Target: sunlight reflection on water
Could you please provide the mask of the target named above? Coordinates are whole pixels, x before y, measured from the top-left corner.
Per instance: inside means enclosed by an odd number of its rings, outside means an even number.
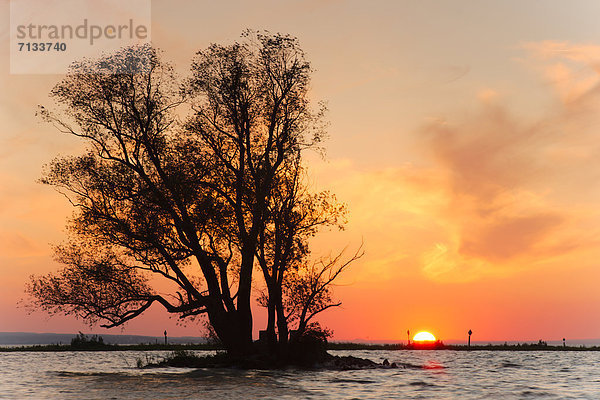
[[[136,360],[164,356],[168,352],[75,352],[53,353],[0,353],[0,399],[221,399],[226,396],[232,399],[345,399],[368,398],[397,399],[420,398],[448,399],[455,398],[598,398],[600,394],[600,352],[515,352],[395,351],[337,351],[331,353],[367,358],[379,362],[387,359],[400,365],[398,369],[359,370],[353,371],[252,371],[221,369],[177,369],[171,368],[143,370],[135,368]]]

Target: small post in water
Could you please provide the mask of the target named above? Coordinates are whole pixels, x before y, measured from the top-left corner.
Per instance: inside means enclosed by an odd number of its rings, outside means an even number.
[[[471,337],[472,332],[471,328],[468,332],[468,347],[470,347]]]
[[[563,347],[566,347],[566,338],[561,339],[563,340]]]
[[[165,341],[165,345],[169,344],[168,343],[167,336],[167,332],[165,329],[164,333]]]

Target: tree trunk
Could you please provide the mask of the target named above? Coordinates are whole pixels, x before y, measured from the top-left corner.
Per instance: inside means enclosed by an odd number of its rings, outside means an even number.
[[[242,257],[240,269],[240,278],[238,286],[237,309],[235,313],[235,318],[236,324],[235,328],[236,332],[235,335],[239,335],[240,342],[243,342],[243,347],[252,348],[252,329],[253,323],[251,307],[251,294],[252,274],[254,263],[254,248],[246,245],[242,252]]]
[[[210,322],[217,335],[223,344],[228,354],[232,356],[242,356],[250,354],[253,352],[253,347],[252,336],[248,335],[246,331],[240,328],[240,319],[236,312],[224,312],[209,313]]]
[[[275,304],[272,300],[273,298],[269,290],[269,297],[267,305],[268,319],[266,331],[267,331],[267,344],[268,350],[270,354],[276,354],[277,348],[277,339],[275,327],[276,323],[276,309]]]
[[[277,316],[277,324],[279,337],[278,350],[278,356],[284,359],[288,357],[288,353],[289,331],[287,321],[285,317],[285,311],[283,305],[283,298],[281,288],[275,288],[275,300]]]

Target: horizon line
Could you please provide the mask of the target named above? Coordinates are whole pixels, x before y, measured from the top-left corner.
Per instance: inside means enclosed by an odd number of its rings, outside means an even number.
[[[21,331],[0,331],[0,334],[31,334],[42,335],[46,334],[51,335],[76,335],[81,332],[87,335],[110,336],[124,336],[157,337],[163,337],[162,332],[158,334],[122,333],[100,333],[92,331],[88,332],[79,331],[75,332],[43,332]],[[329,342],[352,343],[365,343],[388,344],[397,344],[406,343],[407,339],[377,339],[355,338],[350,339],[346,338],[332,338]],[[539,338],[535,339],[483,339],[471,340],[471,343],[478,343],[505,342],[509,343],[514,342],[537,342],[540,340],[547,342],[562,342],[564,338],[550,339]],[[565,336],[566,342],[573,341],[600,341],[600,337],[574,338],[569,338]],[[205,338],[201,335],[193,335],[178,335],[174,336],[168,335],[172,338]],[[467,339],[448,339],[436,338],[436,340],[443,342],[467,342]]]

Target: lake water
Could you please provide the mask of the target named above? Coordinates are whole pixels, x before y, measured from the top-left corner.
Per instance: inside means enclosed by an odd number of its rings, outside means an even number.
[[[46,353],[26,352],[0,353],[0,399],[218,399],[222,400],[253,399],[476,399],[538,398],[559,399],[600,399],[600,352],[496,352],[412,351],[396,351],[331,351],[337,355],[352,355],[380,362],[384,359],[401,364],[401,368],[347,371],[252,371],[221,369],[177,369],[173,368],[142,370],[136,368],[137,359],[162,357],[169,352],[78,352]]]

